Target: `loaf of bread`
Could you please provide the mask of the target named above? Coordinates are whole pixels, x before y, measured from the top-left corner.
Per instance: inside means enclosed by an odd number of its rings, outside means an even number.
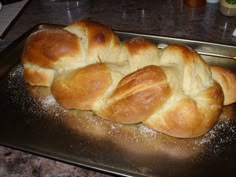
[[[26,41],[22,57],[22,61],[24,68],[24,78],[26,82],[33,86],[43,86],[50,87],[52,94],[60,105],[66,109],[90,110],[100,117],[112,121],[124,124],[131,124],[142,123],[153,129],[171,136],[182,138],[190,138],[203,135],[209,131],[217,122],[222,110],[223,106],[231,104],[236,101],[236,74],[228,69],[217,66],[209,66],[196,51],[186,46],[178,44],[173,44],[168,46],[161,50],[157,45],[143,38],[135,38],[122,42],[116,34],[110,29],[99,23],[87,20],[81,20],[65,27],[62,29],[48,29],[40,30],[31,34]]]

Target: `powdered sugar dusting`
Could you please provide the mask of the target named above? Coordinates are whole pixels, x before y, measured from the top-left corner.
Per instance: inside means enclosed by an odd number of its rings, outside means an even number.
[[[205,152],[213,154],[219,153],[223,151],[226,146],[224,145],[228,145],[231,143],[236,141],[236,129],[235,120],[222,120],[224,121],[220,121],[213,127],[214,128],[202,137],[202,138],[195,141],[195,146],[198,147],[204,147]]]
[[[206,144],[211,143],[213,139],[218,138],[220,138],[219,139],[218,143],[226,143],[231,141],[235,139],[236,138],[235,125],[232,125],[229,120],[225,120],[227,121],[222,121],[216,124],[216,126],[203,137],[200,142],[197,142],[201,145],[202,144]],[[231,136],[225,136],[223,137],[219,136],[223,133],[227,133],[226,132],[231,134]]]
[[[235,113],[231,114],[234,109],[228,109],[222,116],[223,120],[219,121],[212,130],[203,136],[195,139],[185,140],[169,137],[149,128],[143,124],[131,125],[124,125],[99,118],[91,112],[87,111],[66,110],[59,105],[48,88],[43,88],[31,87],[24,82],[23,75],[23,69],[22,65],[18,65],[9,73],[8,80],[8,94],[11,102],[17,105],[17,109],[21,112],[24,112],[35,115],[34,119],[47,118],[54,118],[58,121],[59,120],[68,127],[69,130],[74,133],[82,133],[94,138],[102,138],[110,141],[124,148],[130,149],[138,153],[157,151],[168,153],[173,156],[182,158],[191,155],[196,154],[201,151],[205,153],[218,153],[224,150],[225,144],[229,144],[236,141],[236,128],[235,121],[233,117]],[[231,120],[226,118],[231,117]]]
[[[46,117],[57,117],[59,116],[59,112],[65,112],[56,101],[54,97],[49,93],[50,89],[44,88],[43,87],[41,91],[40,89],[42,88],[37,88],[31,87],[25,83],[24,79],[23,78],[23,67],[20,63],[12,69],[8,76],[8,80],[7,93],[9,96],[9,101],[13,103],[18,106],[16,107],[18,111],[26,113],[34,114],[35,119],[39,118],[43,118],[46,115],[51,115]],[[40,95],[41,93],[42,91],[42,95]]]
[[[53,106],[57,105],[57,103],[54,97],[53,96],[49,96],[47,97],[41,101],[42,105],[45,107],[49,106]]]
[[[142,124],[140,124],[140,127],[139,125],[138,129],[140,133],[141,134],[146,137],[156,137],[161,134],[156,131],[150,128],[149,128],[146,126]]]

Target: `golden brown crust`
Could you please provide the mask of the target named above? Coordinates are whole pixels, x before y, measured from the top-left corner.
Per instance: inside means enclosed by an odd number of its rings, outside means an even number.
[[[106,119],[126,124],[129,124],[141,122],[148,118],[155,110],[162,106],[162,105],[168,98],[171,92],[164,73],[158,66],[148,66],[139,70],[124,77],[119,83],[116,88],[106,101],[104,107],[98,107],[95,111],[98,115]]]
[[[154,129],[172,136],[182,138],[190,138],[199,136],[203,135],[209,131],[214,126],[218,119],[222,109],[223,97],[223,93],[218,83],[214,82],[214,84],[210,87],[198,95],[198,98],[192,99],[183,95],[178,98],[172,99],[164,109],[160,109],[158,113],[155,114],[145,121],[144,120],[144,124]]]
[[[101,63],[102,64],[93,64],[71,72],[63,73],[56,78],[52,85],[52,93],[56,99],[61,105],[67,109],[91,110],[93,106],[95,101],[103,94],[111,82],[110,74],[108,69],[106,65]]]
[[[54,70],[39,68],[25,66],[24,73],[24,80],[28,82],[30,85],[35,86],[47,86],[47,87],[51,85],[53,81],[54,75]]]
[[[148,49],[149,50],[153,50],[155,53],[157,50],[157,45],[141,37],[136,37],[138,38],[133,38],[129,40],[124,43],[124,46],[127,47],[131,55],[142,55],[142,51],[144,51]]]
[[[143,38],[137,38],[131,39],[122,44],[112,30],[96,22],[86,20],[82,20],[74,23],[62,29],[40,31],[33,34],[28,38],[22,57],[22,61],[24,65],[24,79],[32,85],[38,85],[51,86],[51,90],[54,97],[61,106],[67,109],[92,110],[96,114],[105,119],[126,124],[142,123],[156,130],[174,137],[189,138],[200,136],[208,132],[216,123],[222,110],[223,104],[230,104],[236,101],[236,74],[227,69],[219,67],[210,67],[197,52],[186,46],[177,44],[169,45],[160,52],[157,45]]]
[[[78,42],[78,38],[73,34],[66,31],[67,30],[59,29],[47,29],[49,30],[44,30],[38,31],[34,33],[27,39],[23,53],[22,58],[23,65],[24,64],[28,64],[28,63],[37,65],[41,67],[51,68],[55,67],[62,57],[66,56],[75,57],[80,51],[81,50]]]
[[[180,45],[171,45],[165,48],[160,59],[160,63],[165,66],[172,66],[169,70],[165,69],[169,82],[175,84],[170,84],[173,95],[167,101],[162,108],[158,110],[143,123],[148,126],[172,136],[183,138],[189,138],[203,135],[210,130],[217,121],[222,109],[223,99],[224,99],[222,90],[218,83],[213,80],[209,67],[197,53],[190,48]],[[173,80],[177,80],[177,82]]]
[[[211,66],[211,70],[213,78],[214,79],[220,84],[224,93],[224,105],[228,105],[233,103],[236,102],[236,73],[235,73],[229,69],[223,68],[224,67],[215,66]]]
[[[130,69],[130,72],[132,72],[143,67],[150,65],[158,65],[159,63],[159,51],[157,45],[143,38],[139,37],[135,38],[133,38],[126,41],[123,46],[121,51],[120,58],[121,58],[128,61]]]
[[[118,37],[114,34],[112,30],[96,22],[86,20],[82,20],[72,24],[68,26],[64,29],[50,29],[40,30],[33,33],[29,36],[26,42],[22,56],[22,62],[25,68],[31,71],[26,73],[25,80],[29,83],[33,85],[46,86],[50,86],[54,76],[47,72],[43,73],[42,70],[45,69],[53,69],[55,73],[78,68],[79,67],[87,66],[89,64],[95,63],[103,61],[113,61],[117,59],[116,63],[119,59],[118,55],[120,51],[120,42]],[[39,79],[35,79],[36,76]]]
[[[121,45],[120,41],[117,35],[115,35],[113,31],[109,28],[101,24],[94,21],[86,20],[82,20],[73,23],[65,28],[65,30],[67,30],[75,34],[80,37],[83,41],[86,49],[86,55],[87,53],[86,59],[86,61],[87,59],[89,64],[99,62],[111,62],[116,63],[120,62],[121,59],[118,58],[119,52],[120,54]]]
[[[46,30],[41,30],[33,33],[28,37],[23,51],[22,58],[22,62],[25,68],[24,73],[24,77],[26,81],[32,85],[45,86],[50,86],[53,80],[55,72],[64,70],[73,69],[80,65],[79,61],[83,59],[83,53],[81,49],[79,38],[63,29],[48,29]]]

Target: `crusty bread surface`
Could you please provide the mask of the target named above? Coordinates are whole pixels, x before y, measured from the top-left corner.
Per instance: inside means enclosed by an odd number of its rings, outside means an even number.
[[[62,29],[46,29],[34,32],[27,39],[22,56],[22,63],[24,67],[24,78],[26,82],[33,86],[45,86],[50,88],[52,94],[60,105],[66,109],[90,110],[100,117],[112,121],[124,124],[131,124],[142,123],[153,129],[171,136],[181,138],[191,138],[201,136],[208,132],[217,122],[220,114],[224,105],[228,105],[236,102],[236,74],[232,71],[226,68],[219,66],[209,66],[196,51],[187,46],[176,44],[172,44],[160,50],[156,44],[143,38],[135,38],[122,42],[116,34],[109,28],[97,22],[86,20],[82,20],[73,23]]]

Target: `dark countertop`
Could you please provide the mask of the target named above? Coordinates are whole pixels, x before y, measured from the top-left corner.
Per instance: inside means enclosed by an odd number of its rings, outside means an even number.
[[[191,9],[183,4],[182,0],[166,0],[150,1],[135,0],[137,1],[123,0],[116,1],[108,0],[97,1],[91,0],[80,0],[76,8],[76,4],[71,5],[72,7],[68,10],[68,2],[53,2],[53,0],[32,0],[23,11],[21,15],[17,19],[4,40],[0,42],[0,51],[25,32],[36,25],[42,23],[46,23],[61,24],[65,25],[77,20],[84,18],[86,18],[98,21],[116,30],[128,31],[176,37],[208,41],[219,43],[231,44],[236,45],[236,38],[232,38],[232,33],[236,25],[236,17],[227,17],[222,15],[219,11],[219,4],[207,4],[202,8]]]
[[[127,31],[152,34],[198,40],[225,44],[236,45],[236,37],[232,37],[233,30],[236,28],[236,17],[224,17],[219,11],[219,4],[207,4],[204,7],[195,9],[185,6],[181,0],[151,0],[147,1],[137,0],[102,0],[98,1],[92,0],[82,0],[70,2],[55,2],[52,0],[32,0],[27,5],[11,27],[5,38],[0,41],[0,52],[12,42],[37,24],[45,23],[65,25],[77,20],[85,18],[98,21],[116,30]],[[66,164],[45,158],[36,156],[31,154],[0,146],[0,176],[56,176],[60,177],[79,176],[111,176],[107,174],[91,170]],[[71,2],[71,7],[67,6]]]

